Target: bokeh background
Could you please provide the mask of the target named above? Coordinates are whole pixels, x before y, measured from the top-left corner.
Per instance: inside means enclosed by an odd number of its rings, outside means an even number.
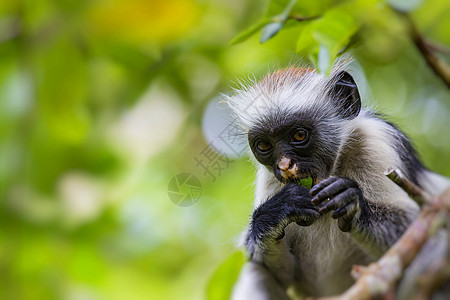
[[[195,161],[209,143],[204,137],[202,123],[205,107],[222,93],[230,93],[238,80],[261,76],[268,71],[294,63],[306,62],[294,51],[299,28],[286,29],[261,46],[257,35],[242,43],[231,46],[229,40],[264,16],[269,0],[107,0],[103,1],[57,0],[1,0],[0,8],[0,299],[204,299],[208,297],[207,286],[216,269],[234,250],[238,235],[245,226],[251,210],[254,169],[246,156],[235,158],[213,179]],[[354,48],[354,69],[366,104],[378,107],[411,136],[425,164],[439,173],[450,176],[450,94],[443,82],[434,75],[408,37],[404,23],[391,14],[378,15],[379,26],[363,31],[365,43]],[[389,1],[406,7],[423,36],[448,51],[450,44],[450,8],[447,0],[408,1]],[[168,197],[167,189],[170,179],[182,172],[194,174],[202,184],[202,195],[195,204],[187,207],[176,206]],[[326,5],[338,1],[315,1]]]

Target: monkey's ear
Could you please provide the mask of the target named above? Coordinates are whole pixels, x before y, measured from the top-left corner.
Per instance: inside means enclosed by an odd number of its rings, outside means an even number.
[[[337,80],[331,90],[330,96],[334,99],[336,103],[340,110],[340,114],[347,119],[352,119],[356,117],[359,113],[361,109],[361,101],[357,86],[353,78],[347,71],[342,71],[336,75]]]

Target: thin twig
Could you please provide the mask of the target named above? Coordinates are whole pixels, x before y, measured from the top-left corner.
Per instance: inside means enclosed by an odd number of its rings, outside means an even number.
[[[400,170],[388,169],[385,173],[386,176],[398,185],[405,191],[407,192],[409,196],[421,206],[425,203],[430,203],[432,197],[431,195],[414,184],[408,179],[404,177]]]
[[[446,56],[449,56],[450,58],[450,48],[444,46],[439,44],[428,41],[425,41],[426,45],[429,49],[433,51],[438,52]]]
[[[321,18],[321,16],[301,17],[303,16],[293,15],[289,15],[288,19],[293,19],[299,21],[309,21]]]

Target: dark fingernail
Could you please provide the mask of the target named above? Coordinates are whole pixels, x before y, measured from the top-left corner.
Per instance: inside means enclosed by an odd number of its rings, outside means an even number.
[[[319,199],[315,197],[314,198],[313,197],[311,201],[312,203],[312,204],[316,206],[317,205],[319,204]]]

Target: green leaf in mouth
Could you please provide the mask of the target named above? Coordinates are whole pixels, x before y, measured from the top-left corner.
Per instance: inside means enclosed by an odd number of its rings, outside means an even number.
[[[298,180],[297,184],[298,184],[308,189],[311,189],[312,187],[313,181],[311,177],[305,177],[307,178],[302,178]]]

